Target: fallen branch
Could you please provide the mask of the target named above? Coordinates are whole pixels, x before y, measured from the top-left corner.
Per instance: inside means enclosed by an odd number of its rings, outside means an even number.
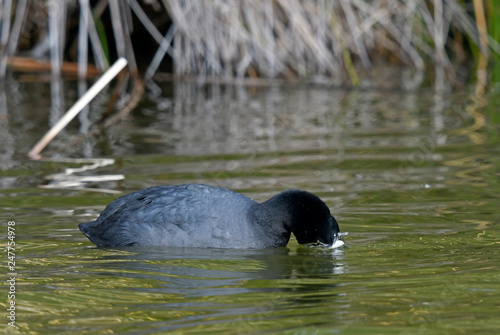
[[[83,108],[90,103],[90,102],[104,87],[108,85],[113,78],[120,73],[127,64],[127,59],[121,58],[114,63],[94,85],[86,92],[46,134],[42,138],[31,150],[27,155],[32,159],[41,159],[40,153],[52,140],[74,117],[80,113]]]

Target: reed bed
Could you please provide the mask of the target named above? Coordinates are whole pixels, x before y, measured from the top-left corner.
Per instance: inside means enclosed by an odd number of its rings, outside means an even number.
[[[77,63],[77,73],[81,78],[89,74],[89,55],[98,70],[104,71],[110,64],[109,48],[115,47],[117,56],[127,58],[131,74],[141,73],[147,79],[157,74],[159,65],[167,59],[173,62],[173,73],[176,77],[193,76],[201,80],[215,77],[228,79],[251,78],[320,79],[357,85],[362,74],[374,64],[390,62],[413,68],[417,74],[432,71],[452,82],[456,79],[456,68],[467,59],[475,59],[485,71],[491,53],[500,54],[500,45],[488,32],[488,28],[498,35],[498,21],[492,12],[500,10],[495,1],[425,0],[218,0],[103,0],[91,2],[87,0],[70,1],[58,0],[35,1],[25,0],[0,0],[0,77],[5,77],[8,63],[15,64],[15,58],[23,54],[34,60],[48,60],[53,74],[60,75],[66,61]],[[147,60],[148,66],[139,69],[135,58],[143,57],[131,38],[135,23],[142,24],[144,30],[156,41],[154,57]],[[162,32],[150,15],[169,17],[170,23]],[[69,27],[78,27],[78,32],[69,36]],[[106,32],[103,23],[109,23],[111,31]]]

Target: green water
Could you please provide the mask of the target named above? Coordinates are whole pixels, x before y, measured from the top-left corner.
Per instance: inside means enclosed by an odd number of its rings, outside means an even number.
[[[370,90],[348,91],[324,87],[260,87],[165,85],[155,94],[149,93],[144,102],[124,121],[100,135],[53,155],[60,157],[103,157],[116,159],[114,164],[57,179],[66,182],[72,177],[123,176],[122,180],[93,181],[66,188],[55,182],[54,175],[83,164],[54,161],[32,162],[23,158],[30,147],[47,129],[50,101],[46,99],[47,84],[18,83],[4,92],[6,116],[0,119],[3,143],[0,205],[3,251],[7,242],[7,221],[16,221],[16,330],[7,325],[8,285],[2,289],[0,329],[19,334],[156,334],[168,332],[183,334],[262,333],[305,334],[493,334],[500,329],[499,205],[500,177],[498,110],[500,99],[494,93],[484,102],[471,97],[469,92],[443,93],[426,90],[413,92]],[[348,231],[345,248],[333,250],[300,246],[293,240],[285,249],[270,250],[142,249],[98,250],[77,230],[77,223],[92,220],[115,196],[149,186],[190,182],[205,183],[229,188],[261,201],[286,188],[302,188],[318,194],[330,207],[343,232]],[[48,149],[60,148],[78,136],[82,126],[75,121]],[[3,278],[7,278],[7,251],[2,252]],[[70,101],[75,96],[70,84],[64,98]],[[89,117],[97,119],[100,106],[97,102]]]

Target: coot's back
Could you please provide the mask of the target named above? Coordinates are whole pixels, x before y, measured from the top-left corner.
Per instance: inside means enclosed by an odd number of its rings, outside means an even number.
[[[100,247],[112,247],[138,245],[165,245],[177,247],[189,246],[223,248],[236,248],[263,247],[257,233],[249,221],[248,214],[251,208],[257,204],[251,199],[241,194],[225,189],[213,186],[194,184],[173,186],[157,186],[138,191],[121,197],[109,204],[96,221],[79,224],[80,230],[94,243]]]

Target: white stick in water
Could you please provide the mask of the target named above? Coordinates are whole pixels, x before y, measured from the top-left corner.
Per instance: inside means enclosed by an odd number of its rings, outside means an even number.
[[[33,159],[39,159],[40,155],[39,154],[52,139],[95,97],[115,76],[119,74],[122,69],[126,66],[128,62],[125,58],[119,58],[103,75],[91,88],[83,95],[80,98],[66,113],[42,138],[32,149],[28,154],[29,157]]]

